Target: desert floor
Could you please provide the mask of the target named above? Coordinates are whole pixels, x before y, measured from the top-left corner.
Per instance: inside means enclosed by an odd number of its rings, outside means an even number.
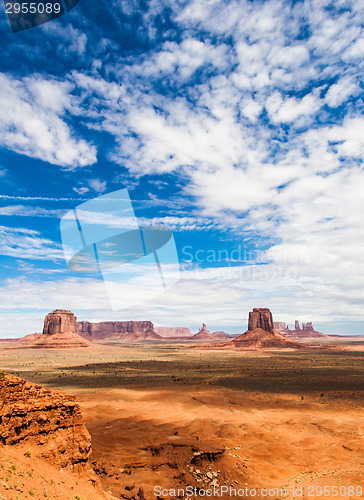
[[[187,343],[158,343],[99,345],[80,351],[9,349],[7,343],[2,343],[0,351],[0,367],[30,381],[77,395],[85,423],[92,436],[93,452],[91,459],[105,489],[110,491],[118,498],[129,498],[142,485],[147,499],[157,498],[158,489],[185,489],[188,484],[206,490],[218,485],[232,488],[244,498],[270,498],[364,498],[364,362],[363,342],[353,341],[347,348],[338,341],[332,341],[328,347],[315,342],[315,347],[297,351],[232,351],[189,348]],[[159,498],[173,498],[173,492],[161,494]],[[220,498],[234,498],[233,494],[223,493]]]

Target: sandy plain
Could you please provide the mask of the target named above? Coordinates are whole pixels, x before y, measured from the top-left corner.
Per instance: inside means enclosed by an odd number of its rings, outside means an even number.
[[[9,349],[10,345],[2,342],[0,349],[0,365],[2,369],[33,382],[76,395],[93,444],[92,463],[106,491],[110,491],[117,498],[131,498],[141,486],[147,499],[182,497],[187,485],[206,491],[215,489],[221,498],[244,498],[290,499],[307,498],[364,498],[364,341],[354,339],[343,344],[340,339],[314,343],[314,348],[274,351],[238,351],[191,349],[188,342],[97,345],[83,350],[55,350]]]

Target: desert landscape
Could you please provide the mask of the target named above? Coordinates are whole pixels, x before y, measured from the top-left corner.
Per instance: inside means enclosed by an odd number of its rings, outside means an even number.
[[[272,499],[319,498],[325,486],[331,493],[340,490],[340,498],[360,498],[364,486],[363,429],[364,341],[358,338],[315,337],[314,342],[308,337],[305,342],[285,338],[274,329],[271,312],[267,309],[255,309],[250,313],[248,331],[228,342],[220,338],[213,342],[204,324],[196,341],[174,340],[165,337],[142,340],[116,340],[125,335],[120,326],[107,335],[101,332],[102,340],[86,341],[76,333],[76,317],[69,311],[55,311],[46,317],[43,333],[20,340],[1,342],[0,365],[4,371],[1,380],[2,405],[0,410],[1,446],[0,498],[13,499],[43,498],[88,499],[111,498],[137,499],[187,498],[186,487],[195,488],[192,497],[199,497],[202,490],[219,491],[222,498],[255,496]],[[131,322],[129,328],[136,339],[137,322]],[[70,338],[79,340],[81,344],[70,345]],[[150,330],[150,325],[143,322],[141,330]],[[66,348],[59,348],[63,337]]]

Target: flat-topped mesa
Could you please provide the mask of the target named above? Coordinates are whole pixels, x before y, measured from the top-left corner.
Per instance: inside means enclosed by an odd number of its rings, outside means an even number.
[[[192,335],[190,331],[187,327],[156,327],[155,326],[154,331],[162,337],[165,338],[187,338],[192,337]]]
[[[268,308],[253,308],[253,311],[249,312],[248,331],[252,331],[258,328],[268,332],[273,332],[273,319],[272,314]]]
[[[77,318],[70,310],[65,310],[57,309],[48,314],[45,318],[44,323],[43,334],[47,335],[64,334],[76,334],[77,332],[76,324]]]
[[[299,331],[301,330],[299,325],[299,321],[297,319],[295,322],[295,331]]]
[[[116,340],[162,340],[162,337],[155,332],[153,323],[150,321],[108,321],[96,323],[92,323],[87,321],[81,321],[76,324],[78,334],[85,339],[99,341],[111,339]]]
[[[88,347],[91,343],[80,337],[77,333],[76,323],[77,319],[75,315],[70,310],[64,310],[58,309],[48,313],[44,320],[44,324],[43,333],[34,335],[24,339],[24,342],[19,347],[50,349],[81,348]]]

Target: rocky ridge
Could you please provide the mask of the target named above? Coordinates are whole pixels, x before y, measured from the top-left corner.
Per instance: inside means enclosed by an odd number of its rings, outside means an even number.
[[[40,457],[49,459],[61,467],[71,467],[72,469],[82,467],[87,463],[91,450],[91,438],[83,423],[81,413],[74,396],[45,388],[11,375],[5,375],[0,381],[0,442],[4,445],[14,445],[28,443],[41,446],[40,451]]]
[[[162,337],[155,332],[154,329],[153,323],[149,321],[110,321],[94,323],[86,321],[81,321],[76,324],[78,334],[85,339],[93,341],[100,340],[162,340]]]
[[[274,327],[278,332],[289,338],[308,338],[327,337],[327,335],[317,331],[313,327],[312,322],[302,323],[302,328],[300,328],[299,322],[297,319],[295,322],[295,326],[294,330],[290,330],[288,326],[283,322],[275,322]]]
[[[84,425],[80,409],[73,396],[39,386],[14,376],[0,372],[0,498],[76,498],[75,493],[81,493],[91,500],[111,498],[102,491],[101,483],[89,463],[91,448],[91,437]],[[6,479],[2,481],[3,473],[6,472]]]

